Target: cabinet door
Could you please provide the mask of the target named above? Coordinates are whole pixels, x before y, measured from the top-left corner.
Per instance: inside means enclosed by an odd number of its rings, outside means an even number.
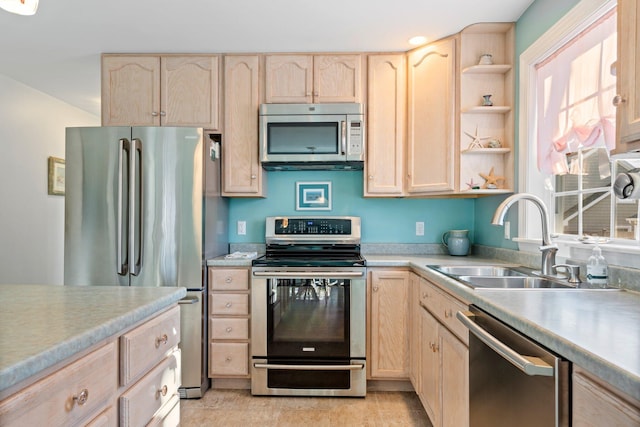
[[[618,34],[625,36],[618,38],[617,91],[623,101],[618,104],[616,112],[617,122],[617,138],[618,146],[616,151],[624,152],[631,148],[626,146],[627,143],[640,140],[640,90],[636,83],[640,77],[640,55],[638,51],[640,47],[640,28],[638,24],[640,17],[640,8],[636,0],[618,0]],[[633,148],[640,149],[640,144],[634,144]]]
[[[219,130],[219,68],[217,56],[169,56],[161,58],[161,121],[163,126],[184,126],[203,127],[209,130]]]
[[[102,126],[160,126],[160,58],[155,56],[103,56],[101,73],[102,85]]]
[[[369,55],[368,60],[368,81],[367,158],[365,164],[365,196],[383,196],[387,195],[396,197],[403,194],[403,175],[405,132],[406,98],[406,60],[403,54],[394,55]]]
[[[409,53],[408,112],[407,188],[409,193],[415,194],[453,191],[455,187],[456,155],[454,126],[455,128],[455,39],[451,38],[437,42]]]
[[[440,373],[440,342],[438,330],[439,328],[437,320],[425,309],[421,309],[420,313],[421,319],[421,393],[419,395],[420,399],[431,421],[434,426],[441,426],[441,395],[440,393],[442,384]]]
[[[441,414],[442,418],[442,426],[457,426],[462,427],[469,426],[469,391],[468,366],[469,352],[468,348],[451,333],[446,328],[440,327],[440,344],[441,342],[440,354],[442,367],[441,372],[442,400]]]
[[[312,93],[313,87],[313,55],[268,55],[265,59],[265,103],[313,103]]]
[[[370,338],[371,346],[371,378],[408,378],[409,371],[408,364],[409,300],[408,271],[379,271],[373,270],[371,274],[370,292],[371,304]]]
[[[347,55],[319,55],[314,57],[314,102],[319,103],[343,102],[347,103],[362,102],[361,95],[362,76],[361,55],[355,54]]]
[[[259,161],[258,144],[259,73],[259,59],[258,55],[236,56],[225,56],[224,113],[224,120],[225,138],[223,142],[223,196],[262,196],[262,183],[263,172]]]

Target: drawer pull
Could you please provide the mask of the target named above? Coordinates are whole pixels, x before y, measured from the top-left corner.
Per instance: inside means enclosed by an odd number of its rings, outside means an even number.
[[[232,303],[231,302],[227,302],[225,305],[226,308],[230,308],[232,307]]]
[[[429,297],[428,292],[427,294],[426,292],[422,294],[422,298],[425,299]]]
[[[84,405],[87,401],[89,396],[89,393],[87,389],[83,389],[78,395],[74,396],[73,395],[73,400],[80,406]]]
[[[157,390],[157,397],[163,396],[163,397],[167,395],[168,389],[169,388],[165,385],[163,385],[162,388]]]
[[[231,356],[227,356],[225,359],[226,362],[231,362],[233,360]]]
[[[232,327],[227,327],[226,330],[227,333],[231,333],[232,331]]]
[[[445,310],[444,314],[445,316],[445,318],[452,318],[453,316],[452,310],[450,308],[449,310]]]
[[[157,337],[156,340],[156,348],[160,347],[161,344],[165,344],[166,345],[168,341],[168,336],[165,334],[164,333],[161,337]]]
[[[229,282],[230,284],[233,280],[231,276],[227,276],[225,279],[225,283],[229,284]]]

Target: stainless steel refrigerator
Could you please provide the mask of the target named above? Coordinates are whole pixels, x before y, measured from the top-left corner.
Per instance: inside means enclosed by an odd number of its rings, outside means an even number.
[[[92,127],[66,129],[65,235],[64,273],[65,285],[177,286],[188,288],[187,297],[180,301],[181,316],[182,384],[180,391],[181,398],[200,398],[209,385],[207,371],[206,260],[228,252],[228,215],[227,200],[221,197],[220,184],[219,137],[194,128],[150,127]]]

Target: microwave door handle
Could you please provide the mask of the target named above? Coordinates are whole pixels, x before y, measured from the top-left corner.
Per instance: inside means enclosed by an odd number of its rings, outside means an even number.
[[[342,120],[341,125],[341,153],[342,155],[346,155],[347,141],[347,122]]]

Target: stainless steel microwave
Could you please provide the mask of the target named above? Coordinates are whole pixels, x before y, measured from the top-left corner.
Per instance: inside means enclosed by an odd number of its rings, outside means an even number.
[[[365,132],[364,109],[362,104],[350,103],[333,103],[331,104],[261,104],[259,111],[260,158],[263,168],[268,170],[331,169],[362,169],[365,152]]]

